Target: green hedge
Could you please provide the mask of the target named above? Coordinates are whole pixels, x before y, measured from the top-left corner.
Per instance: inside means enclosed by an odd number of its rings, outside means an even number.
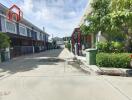
[[[130,55],[132,54],[126,53],[98,53],[96,56],[96,64],[100,67],[109,67],[122,68],[126,68],[130,67],[131,56],[130,58]]]

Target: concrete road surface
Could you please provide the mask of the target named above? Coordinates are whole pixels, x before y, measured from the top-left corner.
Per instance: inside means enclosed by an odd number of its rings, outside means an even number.
[[[0,64],[0,100],[132,100],[132,78],[121,77],[99,76],[95,76],[89,74],[92,72],[86,73],[84,72],[74,65],[74,67],[72,64],[68,64],[67,60],[69,60],[73,56],[65,49],[63,50],[61,49],[57,50],[55,50],[47,51],[42,53],[20,57],[15,59],[14,60],[7,63]]]

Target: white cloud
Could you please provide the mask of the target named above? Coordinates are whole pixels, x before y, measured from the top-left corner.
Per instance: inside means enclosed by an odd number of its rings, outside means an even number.
[[[75,11],[71,11],[70,13],[69,11],[69,16],[74,17],[72,16],[76,16],[76,12]]]
[[[46,26],[45,27],[48,32],[55,33],[57,36],[57,33],[61,33],[61,37],[63,33],[67,33],[71,34],[71,33],[75,27],[76,27],[79,22],[80,16],[81,18],[82,10],[83,10],[80,6],[84,7],[85,9],[85,4],[82,5],[82,1],[86,1],[85,2],[88,0],[24,0],[22,5],[21,7],[24,13],[24,14],[28,20],[29,20],[34,24],[40,27]]]
[[[49,11],[46,7],[45,9],[40,10],[42,11],[37,11],[36,13],[38,21],[40,19],[42,19],[49,20],[54,19],[55,16],[51,13]]]
[[[21,7],[24,12],[24,13],[28,13],[31,12],[32,8],[33,10],[33,4],[32,0],[24,0],[24,3]]]

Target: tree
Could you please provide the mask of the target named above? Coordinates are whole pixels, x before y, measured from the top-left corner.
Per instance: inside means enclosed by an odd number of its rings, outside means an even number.
[[[127,51],[130,51],[130,46],[132,42],[131,39],[132,41],[132,0],[112,0],[110,6],[111,13],[109,15],[111,18],[111,23],[113,26],[111,27],[115,28],[116,27],[121,32],[126,35],[126,39],[125,43],[126,41],[125,46]]]
[[[130,44],[130,42],[132,39],[132,0],[94,0],[92,4],[91,2],[92,11],[90,15],[88,15],[85,21],[86,23],[87,21],[88,25],[85,24],[81,26],[82,31],[86,31],[89,33],[99,33],[97,32],[101,31],[103,35],[107,38],[107,40],[111,41],[114,37],[124,37],[124,41],[126,38],[127,42],[126,43],[128,48]]]
[[[88,23],[86,24],[88,25],[84,24],[81,26],[81,30],[85,33],[94,33],[96,34],[100,31],[104,32],[105,28],[102,20],[104,16],[105,17],[109,12],[109,7],[108,9],[109,1],[111,0],[95,0],[91,3],[92,11],[87,17],[86,15],[85,23]],[[86,32],[85,31],[88,31]]]
[[[105,34],[106,33],[106,29],[105,27],[109,25],[109,21],[106,21],[106,20],[105,16],[110,12],[109,8],[110,0],[93,0],[93,2],[91,4],[92,12],[88,15],[86,16],[85,23],[81,26],[81,30],[84,34],[88,35],[86,34],[92,34],[92,47],[95,47],[96,43],[96,38],[95,38],[97,33],[98,33],[100,30],[102,34]],[[106,36],[108,37],[108,40],[112,39],[111,38],[110,36]]]
[[[2,49],[4,49],[10,46],[10,38],[4,33],[0,33],[0,51],[1,53]]]
[[[132,28],[132,0],[112,0],[110,5],[111,13],[110,11],[109,15],[111,18],[111,22],[113,25],[113,27],[117,27],[121,30],[122,30],[123,33],[130,33],[129,29],[130,31]]]
[[[129,9],[127,10],[132,10],[132,0],[111,0],[111,4],[110,5],[112,10],[116,11],[120,10]]]

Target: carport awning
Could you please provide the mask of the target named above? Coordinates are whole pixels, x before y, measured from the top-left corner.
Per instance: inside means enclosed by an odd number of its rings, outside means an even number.
[[[32,40],[32,38],[30,37],[28,37],[20,35],[7,32],[6,34],[11,38],[15,38],[24,39]]]

